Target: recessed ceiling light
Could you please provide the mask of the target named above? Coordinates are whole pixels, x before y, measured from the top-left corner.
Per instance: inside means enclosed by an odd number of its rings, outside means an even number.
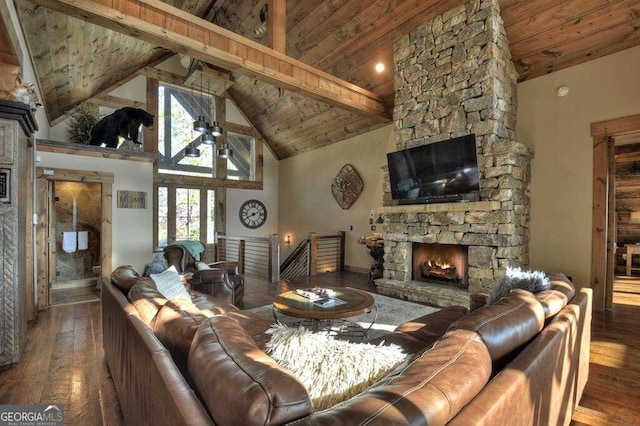
[[[562,97],[566,96],[569,92],[569,88],[566,86],[561,86],[556,89],[556,94],[558,97]]]
[[[384,71],[385,67],[383,63],[382,62],[378,62],[375,66],[375,68],[376,72],[381,73]]]

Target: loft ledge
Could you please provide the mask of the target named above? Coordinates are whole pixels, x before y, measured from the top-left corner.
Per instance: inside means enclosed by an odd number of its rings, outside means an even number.
[[[497,201],[475,201],[471,202],[467,201],[462,202],[444,203],[418,204],[390,206],[382,207],[376,209],[377,214],[411,213],[435,213],[444,212],[467,211],[484,211],[501,210],[501,202]]]
[[[130,151],[113,148],[102,147],[68,142],[45,140],[37,139],[37,151],[76,155],[92,157],[98,157],[111,159],[124,160],[143,162],[153,162],[158,158],[156,153]]]

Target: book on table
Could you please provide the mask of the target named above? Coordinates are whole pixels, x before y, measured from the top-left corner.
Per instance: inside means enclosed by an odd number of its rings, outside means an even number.
[[[348,303],[343,300],[338,298],[332,297],[326,297],[328,298],[323,298],[315,300],[312,303],[317,306],[324,308],[329,308]]]
[[[335,291],[331,289],[318,287],[310,287],[303,289],[296,289],[295,293],[310,300],[310,301],[314,301],[322,299],[327,299],[332,297],[335,295]]]

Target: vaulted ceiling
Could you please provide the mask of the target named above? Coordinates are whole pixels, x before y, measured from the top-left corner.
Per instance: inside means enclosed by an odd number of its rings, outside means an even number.
[[[461,0],[292,0],[169,0],[163,3],[150,0],[91,1],[85,0],[14,0],[33,61],[49,120],[55,123],[75,106],[97,95],[103,95],[147,66],[155,64],[172,52],[184,53],[231,72],[233,81],[227,92],[265,139],[277,157],[283,159],[360,134],[390,122],[394,104],[393,42],[435,16],[465,2]],[[640,44],[640,2],[636,0],[499,0],[513,59],[522,81],[571,66]],[[270,40],[261,19],[261,12],[268,1],[278,14],[273,14],[269,35],[279,34],[284,44],[283,53],[263,46]],[[386,65],[381,74],[373,70],[378,61]],[[204,25],[196,16],[220,26]]]

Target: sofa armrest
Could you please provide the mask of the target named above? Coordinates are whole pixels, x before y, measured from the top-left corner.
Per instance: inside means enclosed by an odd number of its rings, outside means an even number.
[[[225,271],[221,269],[203,269],[201,270],[196,270],[188,281],[191,290],[206,294],[212,297],[217,302],[233,304],[234,300],[233,289],[233,285]]]
[[[244,291],[244,277],[239,272],[239,266],[237,262],[229,261],[219,261],[208,264],[207,267],[215,269],[224,269],[227,273],[227,278],[234,293],[233,300],[233,304],[240,307],[242,306]]]
[[[208,267],[212,268],[216,268],[223,269],[230,275],[240,275],[239,272],[239,266],[237,262],[229,261],[218,261],[216,262],[210,263],[209,262]]]

